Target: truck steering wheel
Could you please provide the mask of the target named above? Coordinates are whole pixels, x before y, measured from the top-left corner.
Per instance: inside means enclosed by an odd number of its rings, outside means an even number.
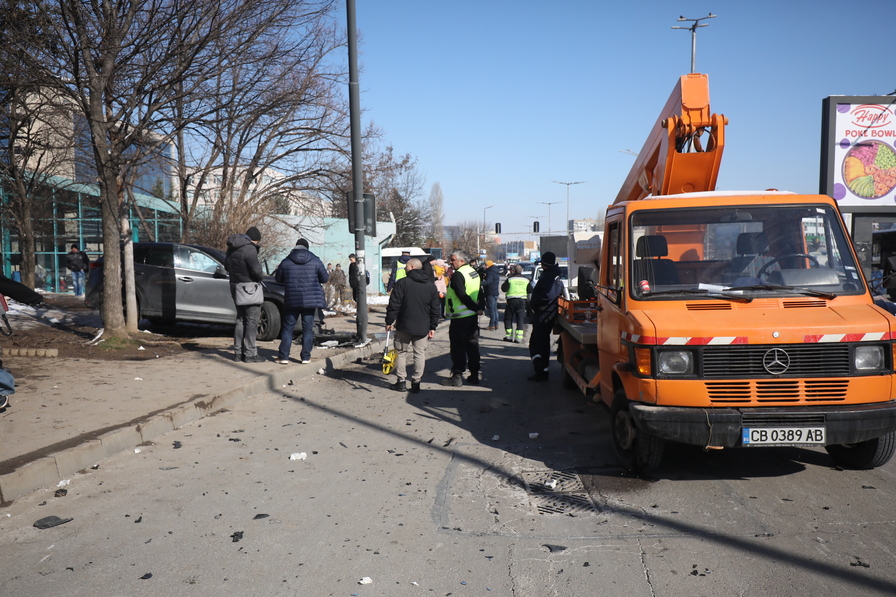
[[[810,267],[820,267],[820,264],[816,257],[805,253],[791,253],[773,259],[762,266],[757,273],[757,277],[761,278],[765,275],[767,275],[767,269],[774,264],[785,259],[796,257],[805,258],[815,263]]]

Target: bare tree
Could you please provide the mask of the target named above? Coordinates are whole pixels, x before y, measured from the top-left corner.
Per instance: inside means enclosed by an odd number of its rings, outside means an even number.
[[[444,236],[444,198],[441,187],[439,182],[435,182],[431,187],[427,205],[425,211],[427,220],[426,233],[429,246],[443,247],[445,241]]]
[[[169,108],[178,104],[190,105],[189,98],[205,90],[222,75],[222,55],[236,63],[280,32],[281,17],[300,4],[312,12],[328,12],[336,0],[235,0],[225,3],[215,0],[119,0],[115,2],[84,2],[80,0],[37,0],[43,10],[52,17],[45,46],[27,58],[26,68],[41,82],[51,82],[58,93],[67,94],[86,123],[99,187],[105,260],[105,284],[102,314],[108,334],[120,337],[136,329],[137,309],[130,266],[125,258],[125,278],[129,309],[126,323],[121,303],[122,257],[119,244],[123,241],[126,257],[129,246],[129,222],[124,219],[129,171],[159,152],[184,125],[172,119]]]
[[[43,86],[26,68],[27,57],[45,46],[45,35],[50,24],[49,16],[31,2],[4,2],[0,20],[0,29],[4,37],[4,44],[0,45],[0,148],[0,182],[7,198],[1,208],[9,227],[18,233],[21,282],[30,287],[35,288],[36,256],[36,237],[35,222],[44,222],[48,219],[50,181],[57,177],[69,176],[73,166],[73,144],[71,107],[62,97]]]
[[[177,173],[180,181],[178,208],[184,220],[184,239],[220,247],[230,233],[253,225],[264,226],[264,221],[279,214],[301,213],[319,218],[329,216],[329,205],[313,196],[321,187],[333,155],[341,155],[348,138],[348,110],[342,93],[344,73],[332,66],[339,63],[328,59],[344,42],[321,6],[315,6],[316,11],[296,10],[280,16],[279,34],[270,36],[235,62],[222,52],[220,72],[201,93],[175,104],[171,116],[177,123]]]
[[[465,221],[453,226],[446,228],[451,244],[450,249],[463,249],[470,257],[478,256],[480,246],[478,245],[481,225],[478,221]]]

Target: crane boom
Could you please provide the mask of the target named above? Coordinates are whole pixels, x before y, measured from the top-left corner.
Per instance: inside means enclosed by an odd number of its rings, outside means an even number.
[[[642,199],[650,195],[661,195],[714,190],[716,183],[724,145],[724,130],[727,120],[724,116],[710,113],[708,74],[691,73],[680,77],[649,135],[613,204]],[[702,139],[706,134],[709,138],[704,148]]]

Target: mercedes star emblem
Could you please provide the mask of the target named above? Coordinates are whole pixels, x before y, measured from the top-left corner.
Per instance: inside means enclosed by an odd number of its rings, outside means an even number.
[[[774,348],[767,351],[764,355],[762,361],[763,366],[767,372],[773,375],[780,375],[786,372],[790,365],[790,359],[785,350],[778,348]]]

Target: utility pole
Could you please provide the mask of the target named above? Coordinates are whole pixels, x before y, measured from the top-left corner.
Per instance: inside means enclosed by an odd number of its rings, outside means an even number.
[[[543,204],[548,206],[548,227],[547,234],[550,235],[551,233],[551,213],[550,215],[551,209],[550,210],[551,205],[552,205],[560,203],[561,202],[539,202],[539,204]]]
[[[347,38],[349,65],[350,138],[351,144],[353,201],[350,205],[355,214],[355,250],[358,268],[358,280],[359,288],[356,317],[358,346],[367,344],[368,309],[367,304],[365,243],[366,223],[364,208],[362,152],[360,120],[360,101],[358,72],[357,28],[355,18],[355,0],[346,0],[347,18]]]
[[[567,233],[569,232],[570,210],[569,212],[570,205],[569,196],[569,189],[571,185],[583,184],[588,181],[567,182],[553,181],[554,183],[566,185],[567,191],[567,197],[566,226],[565,228]]]
[[[691,73],[695,73],[696,37],[696,29],[699,27],[703,27],[708,26],[708,23],[700,24],[700,21],[716,17],[718,15],[715,15],[710,12],[708,16],[696,19],[688,19],[681,15],[678,20],[680,22],[694,22],[691,26],[687,27],[677,26],[673,26],[672,29],[677,29],[690,30],[692,39],[691,50]]]
[[[483,212],[482,231],[483,240],[483,244],[485,244],[484,241],[485,232],[487,228],[486,225],[486,211],[489,209],[494,207],[494,205],[483,208]],[[477,235],[477,259],[481,251],[479,244],[479,235]]]

